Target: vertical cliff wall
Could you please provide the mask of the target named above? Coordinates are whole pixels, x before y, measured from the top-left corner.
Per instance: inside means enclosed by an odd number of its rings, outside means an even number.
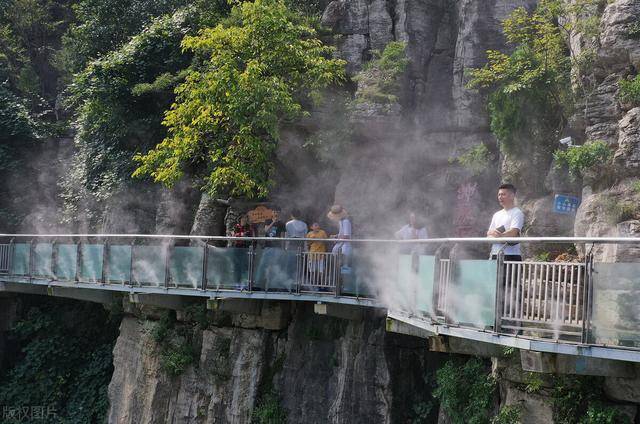
[[[305,423],[406,422],[414,417],[414,406],[431,400],[429,378],[442,362],[441,354],[427,352],[425,340],[384,332],[384,317],[373,312],[365,314],[361,320],[350,321],[315,315],[311,304],[266,302],[253,314],[212,314],[205,326],[195,326],[188,322],[176,323],[192,332],[195,349],[195,362],[180,375],[172,376],[163,367],[161,348],[153,337],[154,329],[159,323],[130,316],[123,318],[119,337],[114,350],[114,375],[109,387],[110,408],[108,421],[116,423],[209,423],[214,422],[245,423],[268,408],[284,411],[288,422]]]

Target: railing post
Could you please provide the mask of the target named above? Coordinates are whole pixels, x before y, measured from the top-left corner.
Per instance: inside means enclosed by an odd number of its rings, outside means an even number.
[[[342,290],[342,257],[343,255],[341,249],[339,249],[336,256],[336,261],[335,288],[335,297],[339,296]]]
[[[12,237],[9,243],[9,249],[8,256],[9,254],[7,265],[8,263],[8,268],[7,273],[13,275],[13,261],[15,249],[14,238]]]
[[[253,291],[253,279],[254,269],[255,247],[255,243],[251,243],[248,254],[249,255],[248,266],[249,264],[248,275],[248,291],[251,292]]]
[[[79,284],[80,280],[82,263],[83,258],[82,257],[82,243],[80,240],[77,244],[76,261],[76,262],[75,282]]]
[[[296,260],[296,283],[295,294],[301,294],[301,289],[304,271],[303,259],[302,248],[301,242],[297,247]]]
[[[497,253],[497,259],[496,264],[497,268],[495,304],[495,315],[494,330],[497,334],[501,332],[501,324],[503,312],[503,307],[504,287],[506,279],[505,278],[504,253],[502,249]]]
[[[109,243],[108,239],[106,239],[103,245],[102,265],[101,270],[101,285],[105,285],[107,281],[109,262]]]
[[[170,264],[173,244],[171,240],[166,246],[164,254],[165,258],[164,265],[164,286],[165,290],[168,290],[171,278],[170,277]]]
[[[134,251],[135,239],[132,239],[131,243],[130,266],[130,277],[129,286],[133,287],[134,285],[134,275],[133,271],[134,257]]]
[[[444,323],[451,323],[450,304],[452,301],[452,297],[454,302],[457,300],[451,296],[451,288],[453,277],[455,270],[456,250],[454,245],[449,252],[449,260],[448,271],[445,280],[445,300],[443,304]]]
[[[591,326],[592,305],[593,293],[593,255],[590,253],[585,256],[585,281],[583,293],[583,309],[581,343],[586,344],[589,342],[589,338]]]
[[[57,244],[56,239],[52,241],[51,263],[50,272],[51,270],[51,279],[55,281],[56,280],[57,280],[56,272],[57,252]]]
[[[208,259],[208,241],[205,241],[203,248],[203,254],[202,273],[201,290],[206,291],[207,289],[207,281]]]
[[[438,315],[438,310],[440,294],[440,284],[442,269],[441,259],[443,259],[442,246],[440,246],[436,251],[434,257],[434,270],[433,285],[434,289],[432,292],[432,317],[435,321]]]
[[[29,257],[28,274],[28,278],[31,280],[33,278],[34,264],[34,241],[32,238],[29,243]]]

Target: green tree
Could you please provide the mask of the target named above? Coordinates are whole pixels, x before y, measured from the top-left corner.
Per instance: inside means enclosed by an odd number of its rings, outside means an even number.
[[[0,78],[8,83],[11,90],[16,94],[23,96],[31,101],[30,107],[41,112],[47,108],[42,100],[52,105],[58,92],[58,81],[59,73],[52,61],[55,51],[60,48],[61,38],[72,19],[70,0],[0,0]]]
[[[521,146],[514,140],[519,138],[536,140],[540,142],[555,136],[565,122],[568,110],[573,102],[570,80],[571,64],[561,29],[557,24],[559,18],[564,11],[559,0],[542,0],[532,14],[524,8],[517,8],[503,23],[503,32],[508,43],[513,50],[510,54],[493,50],[487,52],[488,62],[483,68],[471,70],[469,86],[491,89],[488,105],[492,130],[504,148],[517,151]]]
[[[315,31],[303,22],[300,16],[290,11],[282,0],[258,0],[235,5],[226,23],[202,30],[199,35],[184,37],[183,49],[194,53],[196,58],[184,82],[176,90],[177,100],[165,117],[164,123],[168,129],[168,136],[149,153],[135,157],[140,165],[134,175],[138,176],[149,175],[156,181],[170,186],[182,178],[187,169],[195,169],[205,177],[205,189],[211,192],[229,191],[232,195],[265,196],[271,184],[272,157],[279,137],[279,126],[302,116],[311,101],[318,98],[319,91],[330,84],[339,82],[344,76],[344,61],[330,58],[332,50],[314,37]]]
[[[68,90],[70,104],[75,110],[76,141],[78,148],[71,171],[62,181],[65,215],[71,222],[75,222],[77,213],[86,214],[90,221],[98,217],[94,212],[120,188],[130,184],[130,176],[135,168],[132,159],[135,152],[147,150],[167,134],[161,124],[164,111],[169,108],[174,99],[173,90],[180,76],[180,70],[187,68],[191,59],[190,55],[182,53],[180,45],[185,32],[193,31],[193,10],[183,10],[156,19],[145,29],[122,47],[92,62],[81,72],[76,75]],[[80,204],[84,204],[84,210],[79,210]]]
[[[19,312],[20,319],[8,334],[12,344],[18,350],[0,377],[0,404],[12,406],[43,406],[58,416],[48,416],[40,422],[47,423],[94,423],[103,421],[108,409],[107,389],[113,370],[112,350],[118,334],[120,316],[110,314],[103,308],[91,303],[36,296],[32,298],[23,297]]]
[[[69,72],[74,73],[82,71],[89,62],[121,47],[128,42],[130,38],[138,34],[155,18],[166,14],[170,14],[186,4],[187,0],[80,0],[74,4],[73,9],[77,21],[71,26],[63,39],[63,48],[58,57],[58,65]]]

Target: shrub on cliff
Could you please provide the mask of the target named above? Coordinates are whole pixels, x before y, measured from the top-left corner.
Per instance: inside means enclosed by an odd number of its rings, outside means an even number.
[[[484,363],[479,358],[473,358],[462,364],[454,361],[448,361],[436,374],[437,387],[432,394],[439,400],[441,406],[454,424],[488,424],[490,415],[493,405],[496,383]]]
[[[557,167],[567,166],[570,173],[574,178],[583,175],[584,172],[597,166],[601,166],[609,161],[613,155],[611,148],[604,141],[592,141],[579,146],[571,146],[565,150],[558,150],[554,152],[554,159]]]
[[[358,83],[358,90],[356,93],[355,102],[360,103],[369,102],[386,104],[387,103],[394,103],[398,101],[398,94],[400,90],[400,78],[404,72],[409,61],[406,56],[406,42],[394,41],[387,44],[382,52],[377,51],[373,51],[374,59],[365,65],[364,69],[352,79]]]
[[[619,94],[618,94],[620,101],[630,104],[635,107],[640,105],[640,75],[636,75],[633,79],[621,79],[618,84],[619,86]]]

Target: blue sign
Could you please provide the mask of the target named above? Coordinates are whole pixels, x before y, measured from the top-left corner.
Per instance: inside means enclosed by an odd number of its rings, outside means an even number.
[[[555,194],[554,207],[553,209],[555,213],[566,214],[575,214],[580,204],[580,198],[573,196]]]

